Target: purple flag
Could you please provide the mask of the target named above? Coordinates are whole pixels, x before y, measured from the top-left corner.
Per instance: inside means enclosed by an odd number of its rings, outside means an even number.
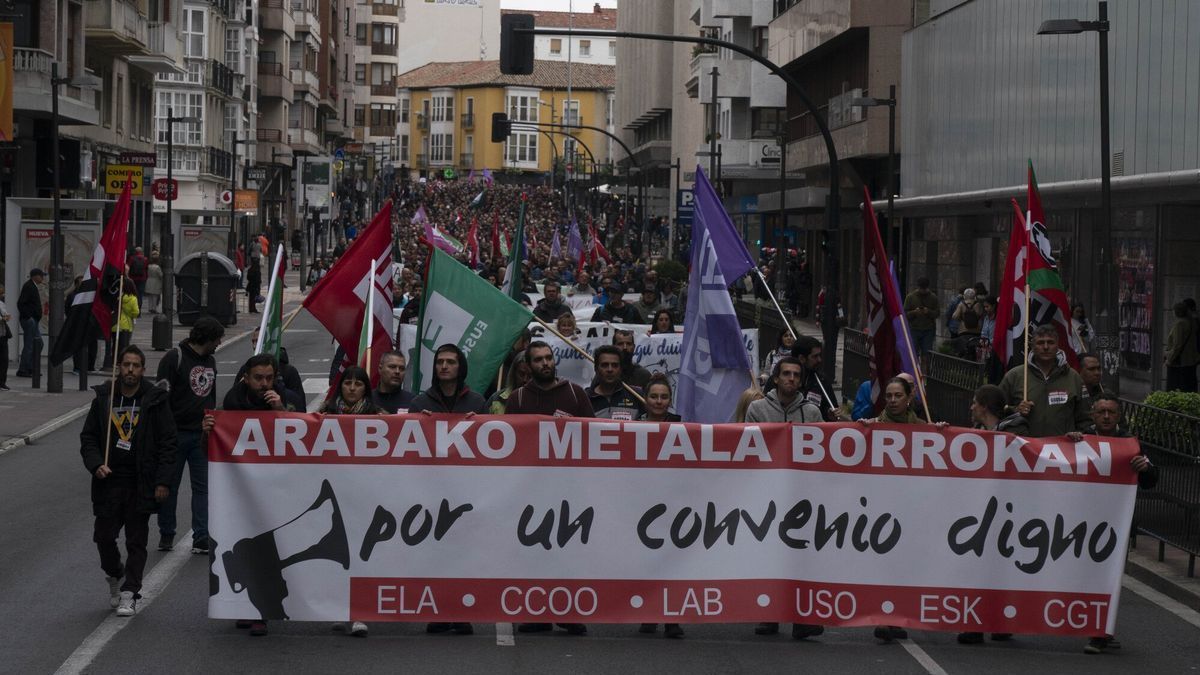
[[[916,353],[906,316],[902,311],[892,319],[893,332],[896,337],[902,372],[908,373],[915,381],[919,381],[919,363],[913,362],[913,357]],[[895,270],[895,260],[889,262],[889,269],[892,279],[893,300],[898,307],[903,307],[903,299],[899,293],[899,285]]]
[[[550,252],[550,256],[552,259],[561,257],[561,246],[559,233],[556,225],[556,228],[553,235]]]
[[[568,254],[572,260],[577,260],[583,249],[583,243],[581,237],[577,220],[573,217],[568,234]]]
[[[490,187],[493,182],[493,177],[489,168],[485,168],[482,173],[485,183]]]
[[[468,182],[474,183],[476,179],[475,170],[472,168],[469,172],[469,174],[467,178]]]
[[[692,229],[692,252],[685,319],[681,350],[683,357],[678,378],[676,411],[685,422],[724,423],[731,421],[734,405],[742,391],[752,386],[751,363],[728,289],[729,283],[755,267],[734,227],[704,174],[698,167],[695,184],[695,208]]]

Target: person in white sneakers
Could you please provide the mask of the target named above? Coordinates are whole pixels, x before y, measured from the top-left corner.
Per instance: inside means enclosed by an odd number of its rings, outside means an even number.
[[[80,434],[80,450],[84,465],[92,477],[91,494],[95,519],[93,539],[98,548],[102,568],[108,580],[111,605],[119,616],[132,616],[136,613],[146,559],[149,517],[168,496],[177,459],[175,422],[167,402],[169,394],[144,377],[145,355],[136,345],[123,348],[118,358],[119,373],[115,383],[107,382],[95,387],[96,394]],[[124,528],[127,555],[123,566],[116,540]]]

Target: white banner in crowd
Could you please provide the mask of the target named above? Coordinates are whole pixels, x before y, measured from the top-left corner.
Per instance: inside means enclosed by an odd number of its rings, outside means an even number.
[[[674,389],[681,362],[682,333],[648,335],[649,326],[638,324],[613,324],[597,322],[579,322],[578,327],[580,332],[574,343],[591,355],[598,346],[612,343],[613,331],[620,329],[633,331],[635,343],[634,362],[652,372],[661,372],[667,375]],[[534,339],[547,342],[555,353],[558,376],[585,387],[590,387],[594,374],[592,363],[538,323],[532,323],[529,327]],[[758,370],[758,329],[742,329],[742,336],[756,375]],[[405,325],[400,327],[400,351],[408,355],[413,348],[416,340],[416,325]]]
[[[312,414],[219,412],[208,446],[212,546],[209,614],[212,618],[394,621],[719,622],[776,621],[831,625],[890,625],[931,630],[1100,635],[1113,632],[1137,480],[1129,462],[1138,451],[1136,439],[1087,437],[1075,444],[1064,438],[1024,439],[1000,433],[921,426],[834,424],[695,425],[582,420],[531,416],[327,416]]]

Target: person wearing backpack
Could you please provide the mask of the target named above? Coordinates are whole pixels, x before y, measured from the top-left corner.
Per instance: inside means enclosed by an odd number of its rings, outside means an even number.
[[[159,364],[156,377],[157,385],[168,392],[170,409],[173,414],[177,431],[178,455],[168,497],[161,505],[157,518],[160,535],[158,551],[172,551],[176,531],[176,510],[178,489],[181,483],[185,464],[189,467],[193,540],[192,553],[207,554],[209,549],[207,525],[207,455],[202,443],[202,423],[205,411],[216,408],[216,364],[214,354],[224,335],[224,327],[211,316],[201,316],[193,324],[188,338],[164,355]]]
[[[964,299],[964,294],[958,291],[948,304],[944,316],[950,340],[956,339],[960,332],[961,321],[958,314],[958,309],[961,305]]]

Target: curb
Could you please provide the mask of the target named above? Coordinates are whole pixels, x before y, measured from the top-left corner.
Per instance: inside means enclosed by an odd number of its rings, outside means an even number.
[[[1189,608],[1200,611],[1200,577],[1192,579],[1188,578],[1170,564],[1158,561],[1155,557],[1147,555],[1132,549],[1127,556],[1125,571],[1128,575]]]
[[[87,414],[91,404],[89,403],[63,414],[30,431],[16,435],[0,444],[0,455],[23,446],[34,444],[36,440],[56,431]],[[250,336],[257,327],[255,327],[237,334],[224,341],[217,348],[217,352],[243,338]]]

